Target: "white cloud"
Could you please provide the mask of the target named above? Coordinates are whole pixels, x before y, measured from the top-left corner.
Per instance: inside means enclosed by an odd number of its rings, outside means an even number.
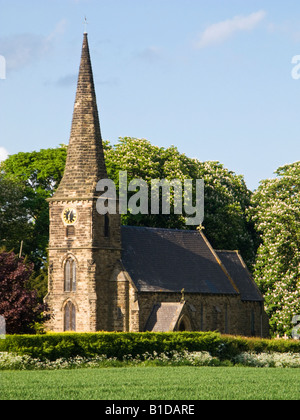
[[[63,87],[76,86],[77,78],[78,78],[78,74],[74,73],[75,74],[69,74],[60,78],[59,78],[55,84],[59,87]]]
[[[0,162],[5,160],[5,158],[6,160],[8,156],[8,152],[4,147],[0,147]]]
[[[67,20],[66,19],[62,19],[62,20],[58,22],[54,29],[46,39],[46,42],[49,42],[58,37],[64,34],[66,29],[67,24]]]
[[[66,24],[66,20],[60,20],[52,32],[47,36],[32,34],[21,34],[0,38],[0,53],[5,57],[8,71],[21,69],[41,58],[53,47],[53,43],[58,37],[62,35],[65,30]]]
[[[196,44],[197,48],[203,48],[212,45],[219,44],[226,40],[236,33],[242,31],[251,31],[264,19],[266,15],[265,11],[262,10],[251,14],[247,16],[235,16],[234,18],[224,21],[210,25],[201,35],[199,40]]]
[[[20,35],[16,35],[0,39],[1,43],[1,52],[6,59],[7,67],[8,71],[14,70],[18,70],[23,68],[30,64],[45,53],[47,49],[47,44],[44,38],[40,36],[32,34],[24,34]]]
[[[153,46],[149,46],[151,47],[148,47],[136,54],[136,58],[144,61],[151,62],[155,61],[161,58],[162,54],[162,52],[160,48]]]

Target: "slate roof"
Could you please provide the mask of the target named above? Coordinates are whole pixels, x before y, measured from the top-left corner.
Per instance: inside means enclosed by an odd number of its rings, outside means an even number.
[[[122,264],[131,277],[139,292],[180,292],[184,288],[186,293],[219,294],[228,294],[232,295],[239,294],[232,280],[220,262],[204,235],[198,231],[163,229],[122,226]]]
[[[162,302],[153,306],[152,311],[147,322],[145,327],[145,331],[158,332],[166,332],[173,331],[178,321],[183,309],[184,303],[174,302],[175,303],[166,302]]]
[[[246,301],[264,301],[263,297],[247,268],[241,256],[238,251],[216,251],[220,259],[233,280],[239,290],[241,296],[241,300]]]

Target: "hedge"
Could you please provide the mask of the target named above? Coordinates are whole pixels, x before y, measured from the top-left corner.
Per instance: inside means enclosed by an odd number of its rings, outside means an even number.
[[[205,351],[222,360],[229,360],[241,353],[249,351],[260,353],[264,352],[295,353],[300,353],[300,341],[292,340],[273,340],[222,335],[216,332],[189,332],[167,333],[102,333],[51,333],[43,335],[7,335],[5,339],[0,341],[0,352],[15,353],[19,355],[28,355],[34,358],[45,359],[53,361],[62,358],[67,358],[79,356],[84,357],[94,357],[98,355],[105,355],[109,358],[115,357],[121,360],[126,355],[138,356],[147,353],[166,354],[171,351],[183,352]]]

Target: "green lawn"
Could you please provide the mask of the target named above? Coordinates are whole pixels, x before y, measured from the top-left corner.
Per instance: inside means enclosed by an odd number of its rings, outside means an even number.
[[[285,369],[230,367],[133,367],[129,368],[87,369],[51,371],[0,371],[0,400],[15,399],[32,400],[36,399],[49,400],[179,400],[199,400],[264,399],[273,400],[282,399],[289,400],[300,400],[300,376],[299,369]]]

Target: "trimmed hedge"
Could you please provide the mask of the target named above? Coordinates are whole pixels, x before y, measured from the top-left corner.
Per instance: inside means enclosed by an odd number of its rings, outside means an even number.
[[[241,353],[249,351],[260,353],[264,352],[295,353],[300,353],[300,341],[290,340],[272,340],[221,335],[215,332],[189,332],[167,333],[65,333],[59,334],[51,333],[43,335],[8,335],[5,340],[0,340],[0,352],[15,353],[19,355],[28,355],[34,358],[54,360],[79,356],[84,357],[94,357],[98,355],[105,355],[109,358],[115,357],[122,360],[125,355],[129,355],[133,357],[147,353],[166,354],[171,351],[183,352],[205,351],[222,360],[229,360]]]

